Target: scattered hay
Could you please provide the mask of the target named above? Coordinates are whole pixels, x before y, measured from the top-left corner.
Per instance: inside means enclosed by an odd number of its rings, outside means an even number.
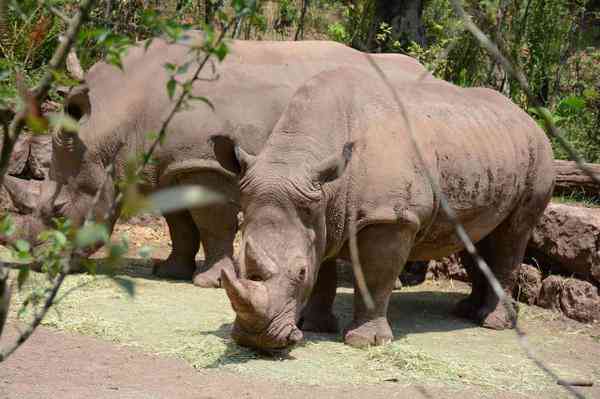
[[[340,335],[307,334],[305,343],[278,357],[269,357],[236,345],[230,338],[231,324],[235,317],[223,290],[199,289],[188,283],[152,279],[148,272],[150,263],[137,259],[126,266],[127,274],[140,277],[122,277],[135,283],[135,295],[131,296],[119,285],[106,276],[73,275],[68,277],[59,295],[62,299],[56,309],[47,316],[44,325],[63,330],[92,336],[159,354],[183,359],[195,368],[220,368],[246,374],[280,379],[294,383],[326,385],[377,383],[392,381],[405,385],[416,384],[442,385],[459,389],[469,386],[491,392],[507,390],[530,393],[556,387],[523,355],[511,331],[498,332],[482,329],[462,320],[453,318],[448,314],[454,302],[464,296],[465,287],[454,288],[436,282],[407,288],[394,294],[390,308],[390,315],[396,340],[387,346],[361,350],[343,345]],[[569,352],[567,342],[585,335],[574,336],[538,328],[535,323],[543,323],[528,306],[523,306],[526,326],[536,329],[531,338],[532,344],[541,355],[556,356],[556,351],[564,363],[552,365],[565,377],[589,377],[599,369],[592,370]],[[343,326],[351,320],[352,290],[339,289],[335,309]],[[33,272],[28,287],[44,282],[44,275]],[[24,293],[17,293],[10,318],[14,319]]]

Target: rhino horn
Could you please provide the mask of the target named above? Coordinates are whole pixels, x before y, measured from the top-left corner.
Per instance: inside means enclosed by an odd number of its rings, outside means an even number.
[[[241,279],[239,279],[228,270],[223,269],[221,273],[221,282],[233,306],[236,311],[247,311],[251,309],[251,302],[249,293],[247,287],[242,283]]]
[[[239,320],[246,324],[253,326],[255,328],[264,328],[268,322],[268,299],[267,290],[264,284],[250,280],[238,278],[227,270],[223,270],[221,274],[221,281]]]

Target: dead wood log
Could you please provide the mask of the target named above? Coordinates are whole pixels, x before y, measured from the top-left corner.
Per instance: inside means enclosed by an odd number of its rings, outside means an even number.
[[[600,195],[600,185],[596,184],[586,173],[579,168],[575,162],[571,161],[555,160],[554,164],[556,169],[556,184],[555,192],[561,194],[567,194],[576,191],[580,191],[590,195]],[[593,172],[600,176],[600,164],[586,164]]]

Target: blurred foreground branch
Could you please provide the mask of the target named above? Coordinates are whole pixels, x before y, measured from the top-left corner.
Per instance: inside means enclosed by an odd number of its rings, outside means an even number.
[[[15,115],[8,129],[4,129],[4,137],[0,161],[0,186],[2,185],[11,155],[15,144],[28,118],[33,111],[32,107],[38,106],[46,97],[55,78],[56,73],[60,71],[77,37],[78,33],[90,12],[95,2],[94,0],[83,0],[76,14],[70,21],[64,39],[60,44],[54,54],[42,79],[38,85],[31,93],[27,93],[28,97],[25,102],[24,108]],[[14,343],[6,347],[0,349],[0,362],[4,361],[20,346],[27,340],[39,325],[51,307],[56,296],[69,270],[68,265],[55,277],[43,307],[35,314],[33,319],[25,330],[21,332]],[[0,261],[0,338],[2,333],[9,309],[10,299],[10,288],[8,280],[8,270],[6,265]]]

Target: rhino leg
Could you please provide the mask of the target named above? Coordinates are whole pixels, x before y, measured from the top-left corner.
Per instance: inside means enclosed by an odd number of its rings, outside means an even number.
[[[191,215],[188,211],[181,211],[164,216],[167,222],[172,243],[172,251],[167,259],[156,263],[154,267],[153,274],[159,277],[186,280],[191,280],[196,267],[195,260],[196,255],[199,249],[200,241],[200,235]]]
[[[465,250],[459,254],[461,264],[465,267],[470,279],[472,287],[472,291],[468,297],[458,302],[454,310],[454,314],[459,317],[469,319],[476,320],[479,309],[483,306],[487,284],[484,276],[475,263],[470,255]],[[482,252],[481,245],[477,244],[478,253]]]
[[[226,269],[234,274],[233,244],[237,230],[237,207],[225,204],[192,211],[192,215],[199,229],[202,244],[204,249],[205,257],[205,261],[202,269],[196,271],[193,278],[193,283],[197,286],[204,288],[217,288],[221,287],[221,283],[220,278],[222,270]]]
[[[337,268],[335,260],[331,260],[325,262],[321,265],[315,286],[307,304],[303,311],[299,324],[300,328],[305,331],[309,331],[327,333],[338,333],[338,323],[337,319],[333,313],[332,308],[336,293],[337,285]]]
[[[513,211],[511,215],[477,245],[478,250],[486,261],[508,297],[510,298],[517,280],[518,271],[523,259],[532,232],[550,197],[550,193],[545,193],[537,198],[534,196],[527,198]],[[501,302],[486,279],[477,270],[475,274],[477,283],[472,288],[482,299],[477,310],[468,316],[478,322],[484,327],[498,330],[510,328],[514,328],[516,321],[516,314],[511,314]]]
[[[393,334],[387,319],[387,308],[396,280],[405,264],[413,244],[416,231],[415,226],[407,225],[386,224],[369,226],[360,231],[357,238],[360,261],[364,272],[367,287],[374,301],[374,306],[371,310],[366,306],[355,281],[354,308],[353,322],[346,330],[344,337],[345,343],[357,347],[363,347],[388,343],[393,339]]]

